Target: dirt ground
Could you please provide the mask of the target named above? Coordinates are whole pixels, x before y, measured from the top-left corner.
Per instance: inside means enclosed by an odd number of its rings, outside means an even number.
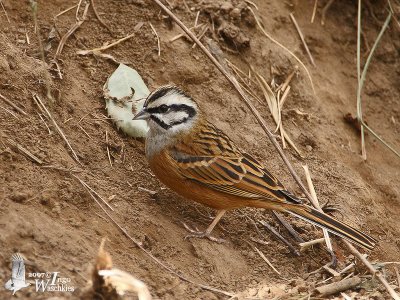
[[[109,29],[101,25],[89,6],[86,19],[67,41],[57,59],[62,79],[53,62],[61,37],[76,23],[75,8],[54,19],[57,14],[77,3],[65,0],[38,1],[37,13],[38,31],[42,41],[46,64],[42,60],[29,1],[2,0],[7,16],[0,8],[0,93],[25,111],[25,116],[0,99],[0,299],[10,299],[12,293],[2,287],[10,277],[11,255],[18,251],[26,257],[26,272],[56,272],[71,279],[75,292],[36,293],[32,286],[16,292],[18,299],[45,299],[55,296],[70,299],[78,299],[87,283],[101,240],[106,237],[105,249],[111,254],[115,267],[125,270],[146,283],[155,299],[226,299],[230,297],[181,280],[161,267],[128,239],[107,217],[74,175],[78,177],[109,202],[114,211],[106,209],[124,229],[156,257],[176,271],[193,281],[253,299],[296,298],[307,297],[314,287],[331,276],[326,271],[305,276],[329,262],[330,256],[322,246],[315,246],[296,256],[267,230],[253,221],[266,220],[295,245],[297,244],[269,212],[247,209],[228,213],[214,233],[227,241],[221,244],[199,239],[183,240],[187,232],[181,223],[204,229],[215,212],[207,208],[187,201],[167,189],[151,174],[144,156],[144,143],[120,133],[106,116],[102,86],[118,64],[104,57],[76,55],[78,50],[96,48],[136,31],[135,36],[104,52],[136,69],[151,90],[163,84],[174,82],[194,97],[212,122],[227,133],[240,146],[266,164],[289,189],[302,195],[274,148],[239,96],[199,49],[183,38],[168,42],[182,31],[149,0],[95,1],[97,10]],[[254,1],[259,10],[247,1],[170,1],[174,12],[191,27],[200,11],[198,23],[214,24],[215,31],[209,30],[204,36],[217,41],[225,57],[247,73],[249,63],[269,81],[282,82],[298,63],[283,50],[263,36],[246,6],[250,6],[261,18],[268,32],[302,59],[310,70],[315,87],[315,96],[302,67],[292,81],[290,93],[283,110],[283,124],[304,156],[300,157],[290,148],[284,150],[305,182],[302,164],[309,166],[320,202],[340,205],[340,213],[336,215],[378,239],[379,245],[368,256],[371,262],[400,261],[400,159],[369,134],[366,138],[367,161],[360,157],[360,138],[356,129],[344,121],[343,115],[356,112],[356,26],[357,6],[355,1],[336,1],[327,12],[325,26],[320,25],[322,7],[328,1],[319,1],[315,23],[310,23],[314,1]],[[396,149],[400,149],[400,27],[393,21],[386,32],[370,66],[363,95],[364,115],[369,125]],[[386,17],[386,4],[372,2],[364,11],[362,52],[364,61]],[[362,278],[363,284],[345,293],[360,299],[389,299],[385,289],[368,275],[366,268],[358,261],[350,271]],[[42,99],[77,154],[80,164],[74,160],[69,149],[52,124],[33,101],[34,93]],[[295,218],[286,217],[305,240],[322,237],[322,231]],[[339,271],[355,260],[339,239],[334,239]],[[290,11],[294,14],[306,38],[316,64],[312,66],[289,16]],[[271,128],[275,127],[266,103],[252,100]],[[383,268],[389,282],[398,286],[393,266]],[[16,142],[44,162],[40,165],[19,151]],[[253,245],[262,251],[278,271],[279,275],[255,252]],[[161,39],[161,56],[157,54],[157,40],[151,28],[151,22]],[[262,93],[255,83],[250,85],[261,99]],[[48,88],[55,99],[54,104],[46,98]],[[108,145],[112,166],[108,158]]]

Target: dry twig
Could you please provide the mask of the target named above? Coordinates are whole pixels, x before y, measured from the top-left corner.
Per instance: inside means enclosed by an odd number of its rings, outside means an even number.
[[[34,94],[32,98],[36,101],[35,102],[39,107],[47,116],[50,119],[62,138],[66,143],[68,147],[72,153],[73,158],[79,163],[80,163],[79,159],[76,153],[69,142],[61,128],[60,128],[55,120],[42,101],[38,95]]]
[[[50,136],[52,133],[52,132],[42,116],[42,113],[41,115],[38,111],[37,113],[39,117],[45,125],[45,126],[47,129]]]
[[[316,66],[312,55],[305,40],[304,36],[293,14],[294,13],[290,13],[290,17],[297,31],[305,49],[309,57],[311,62],[314,67]]]
[[[100,52],[108,49],[115,46],[120,43],[124,41],[133,37],[136,33],[136,30],[135,32],[124,37],[110,44],[100,47],[88,50],[79,50],[78,49],[77,54],[82,55],[87,55],[91,54],[98,55]]]
[[[26,39],[26,41],[29,46],[30,44],[30,39],[28,33],[28,32],[25,33]]]
[[[312,205],[319,211],[323,213],[323,211],[320,206],[318,201],[316,193],[312,182],[310,173],[307,165],[303,165],[304,170],[310,192],[312,196]],[[333,256],[333,250],[331,241],[329,235],[328,231],[325,229],[323,229],[323,232],[326,243],[328,249],[331,253]]]
[[[199,10],[196,15],[195,22],[194,23],[194,27],[196,27],[198,22],[199,16],[201,11]]]
[[[0,93],[0,98],[6,103],[11,106],[16,110],[22,114],[26,116],[28,115],[24,110],[20,108],[7,98],[1,94]]]
[[[314,19],[315,17],[318,4],[318,0],[315,0],[314,3],[312,15],[310,22],[313,23],[314,21]]]
[[[92,138],[82,126],[78,123],[79,124],[76,124],[79,129],[81,129],[84,133],[89,139],[94,140]]]
[[[253,2],[249,0],[245,0],[245,2],[251,5],[257,10],[259,10],[258,6]]]
[[[199,34],[198,39],[201,40],[202,38],[208,30],[209,29],[207,23]],[[193,50],[196,46],[196,43],[194,43],[192,47]]]
[[[78,5],[76,16],[77,20],[75,24],[64,34],[60,41],[55,54],[54,59],[56,60],[61,53],[66,42],[71,35],[83,24],[86,19],[87,14],[89,6],[90,6],[90,2],[87,2],[85,6],[84,11],[81,18],[78,17],[78,13],[80,6],[80,4],[82,0],[80,0],[79,4]]]
[[[106,141],[106,146],[108,159],[111,167],[113,167],[112,163],[111,158],[109,147],[108,133],[106,129],[105,137]]]
[[[284,129],[282,124],[281,113],[281,107],[277,98],[275,94],[264,78],[258,73],[253,70],[256,75],[256,78],[262,91],[263,91],[264,97],[267,103],[276,125],[275,133],[279,129],[281,134],[282,140],[282,146],[285,150],[286,147],[285,142],[286,140],[292,148],[297,152],[300,157],[304,157],[300,151],[294,143],[290,137]],[[286,89],[287,92],[290,89]]]
[[[317,239],[301,243],[299,243],[300,248],[300,252],[302,252],[306,250],[308,248],[314,245],[322,243],[325,241],[325,238],[319,238],[321,239]]]
[[[354,299],[346,294],[347,293],[341,292],[342,297],[343,295],[344,300],[352,300]]]
[[[105,218],[105,217],[100,214],[96,212],[95,214],[100,218],[102,219],[107,223],[109,223],[109,220]]]
[[[180,34],[179,34],[173,37],[169,40],[170,43],[175,41],[176,40],[181,38],[185,36],[185,35],[186,34],[182,33]],[[195,26],[189,28],[189,30],[197,29],[198,28],[203,26],[204,24],[202,23],[200,24],[199,24]]]
[[[356,276],[351,278],[346,279],[326,285],[318,287],[315,289],[318,294],[323,297],[335,294],[355,287],[361,283],[361,278]]]
[[[111,31],[111,30],[109,26],[101,19],[98,13],[94,4],[94,0],[90,0],[92,8],[96,17],[102,26],[106,28],[110,33]]]
[[[340,274],[344,274],[345,273],[349,270],[353,268],[355,265],[355,263],[353,262],[351,263],[340,271]]]
[[[325,270],[329,273],[334,277],[340,277],[341,274],[336,271],[329,266],[328,265],[324,265],[323,268]]]
[[[243,82],[245,82],[243,78],[242,77],[243,76],[247,78],[249,82],[247,83],[246,81],[247,86],[250,88],[249,84],[252,83],[256,85],[258,84],[255,80],[251,78],[251,68],[249,68],[249,73],[247,74],[229,60],[225,58],[225,60],[228,65]],[[239,73],[242,75],[242,76],[239,75]]]
[[[287,86],[287,87],[284,92],[281,98],[279,100],[278,98],[279,106],[279,107],[281,111],[286,100],[288,95],[291,88],[291,86]]]
[[[93,194],[97,196],[110,210],[114,211],[114,210],[103,197],[102,197],[92,188],[85,182],[81,179],[75,175],[73,174],[70,175],[72,176],[78,180],[89,192],[94,198]]]
[[[322,15],[321,18],[321,25],[324,26],[325,24],[326,14],[330,7],[332,5],[335,0],[329,0],[327,4],[323,7],[321,15]]]
[[[280,89],[281,90],[285,92],[286,92],[286,91],[289,87],[289,85],[294,76],[298,70],[298,66],[295,66],[293,70],[287,77],[281,86]]]
[[[55,20],[62,15],[68,12],[78,6],[78,4],[76,4],[62,11],[55,16],[54,19]]]
[[[253,246],[254,250],[256,250],[256,251],[260,256],[273,270],[273,271],[279,275],[281,275],[281,274],[272,264],[266,257],[257,247]]]
[[[29,151],[21,145],[14,141],[10,139],[8,139],[8,143],[12,146],[14,147],[27,157],[40,165],[44,164],[43,163],[43,161],[41,160],[36,156]]]
[[[251,89],[244,87],[246,86],[242,84],[240,83],[239,83],[242,89],[245,91],[256,100],[261,104],[263,104],[263,103],[260,98],[251,91]]]
[[[63,172],[65,172],[69,174],[76,173],[81,173],[82,171],[82,169],[80,169],[73,167],[67,168],[57,165],[45,165],[41,167],[45,169],[50,169],[57,170]]]
[[[6,108],[2,106],[0,106],[0,108],[12,115],[14,118],[18,119],[18,116],[11,111]]]
[[[325,266],[331,266],[332,264],[332,262],[330,262],[325,265],[315,270],[305,274],[305,278],[307,278],[312,275],[319,273],[321,273],[321,271],[325,270],[324,267]]]
[[[76,11],[75,16],[76,20],[79,21],[79,16],[78,18],[80,8],[83,1],[84,0],[79,0],[78,2]]]
[[[5,14],[6,18],[9,24],[10,23],[11,23],[6,10],[2,1],[3,0],[0,0],[0,4]]]
[[[156,195],[157,193],[157,192],[140,186],[138,186],[138,190],[143,191],[148,193],[152,196]]]
[[[227,59],[225,59],[226,62],[231,69],[240,80],[239,84],[244,91],[245,91],[251,96],[255,99],[261,104],[263,104],[263,103],[259,97],[253,92],[253,90],[250,86],[251,82],[256,84],[252,78],[250,77],[251,73],[249,68],[249,75],[245,73],[239,68]],[[243,76],[248,79],[247,81],[242,77]]]
[[[151,28],[157,39],[158,52],[158,56],[160,56],[161,53],[160,38],[157,32],[151,22],[149,22]]]
[[[269,246],[269,242],[262,240],[254,238],[255,237],[250,237],[250,238],[252,241],[265,246]]]

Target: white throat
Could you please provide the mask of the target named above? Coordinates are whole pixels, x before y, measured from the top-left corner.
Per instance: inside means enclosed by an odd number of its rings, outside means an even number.
[[[145,152],[147,158],[151,157],[156,154],[168,147],[176,143],[179,136],[186,134],[190,132],[197,121],[199,116],[197,114],[196,117],[184,123],[174,126],[167,130],[160,127],[157,123],[150,119],[148,122],[149,130],[147,134],[146,141]]]

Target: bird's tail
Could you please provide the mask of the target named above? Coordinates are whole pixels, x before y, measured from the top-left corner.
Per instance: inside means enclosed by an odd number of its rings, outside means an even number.
[[[357,244],[371,250],[374,248],[377,241],[373,238],[362,232],[348,225],[329,216],[328,215],[308,206],[302,205],[291,205],[286,208],[286,211],[313,224],[326,229],[330,232],[341,237]]]

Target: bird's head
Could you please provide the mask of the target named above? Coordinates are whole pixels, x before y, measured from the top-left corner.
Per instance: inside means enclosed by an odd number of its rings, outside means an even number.
[[[158,88],[148,96],[141,111],[136,114],[133,120],[146,120],[150,129],[150,132],[161,134],[173,135],[190,130],[199,116],[199,110],[195,101],[178,87],[170,85],[166,85]]]

